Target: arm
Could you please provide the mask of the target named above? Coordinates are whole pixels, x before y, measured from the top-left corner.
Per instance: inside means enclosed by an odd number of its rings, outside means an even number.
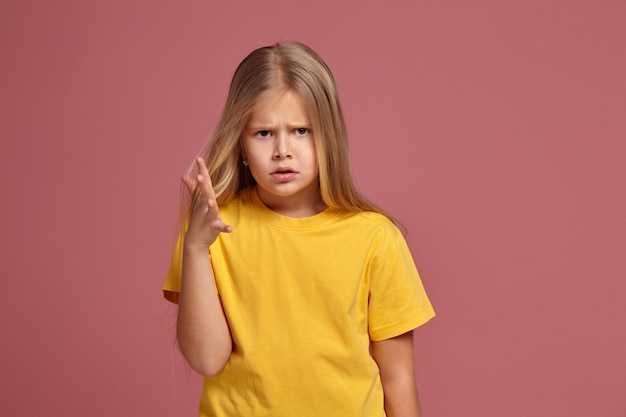
[[[414,371],[413,346],[413,331],[387,340],[372,343],[372,355],[378,365],[384,392],[385,410],[389,417],[422,417],[417,390]]]
[[[197,199],[185,238],[183,252],[182,277],[177,326],[177,340],[183,355],[193,369],[202,375],[211,376],[220,372],[231,354],[232,348],[232,339],[219,297],[215,288],[212,268],[208,254],[208,248],[221,232],[230,232],[231,228],[222,222],[206,166],[202,159],[198,159],[199,173],[197,182],[188,177],[182,178],[192,196],[199,186],[200,195]]]

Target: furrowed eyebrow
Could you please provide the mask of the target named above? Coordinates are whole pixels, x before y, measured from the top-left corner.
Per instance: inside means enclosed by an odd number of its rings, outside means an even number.
[[[246,131],[247,130],[251,132],[262,131],[274,131],[278,129],[273,125],[253,124],[255,125],[250,125],[246,127]],[[293,130],[303,128],[310,130],[312,130],[312,127],[310,123],[296,123],[292,124],[289,124],[287,127],[288,130]]]
[[[252,126],[248,126],[246,129],[246,130],[251,132],[264,131],[268,131],[275,130],[271,127],[266,126],[268,125],[254,125]]]

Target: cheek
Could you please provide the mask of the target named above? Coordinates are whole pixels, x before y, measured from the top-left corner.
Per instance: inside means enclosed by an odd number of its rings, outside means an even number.
[[[244,140],[242,143],[242,148],[249,162],[253,163],[253,161],[258,161],[261,157],[263,153],[261,148],[258,145],[252,144]]]
[[[254,153],[254,149],[253,142],[250,138],[244,136],[241,140],[241,146],[242,150],[246,153],[246,155]]]
[[[319,171],[319,163],[316,155],[315,153],[312,157],[311,163],[315,172],[318,173]]]

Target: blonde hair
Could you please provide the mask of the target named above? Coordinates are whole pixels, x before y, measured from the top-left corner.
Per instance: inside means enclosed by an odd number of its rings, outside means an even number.
[[[227,204],[242,190],[255,184],[254,178],[243,164],[240,139],[248,118],[258,97],[270,88],[285,87],[298,93],[304,103],[312,124],[319,167],[319,180],[322,199],[326,205],[355,212],[373,211],[388,215],[362,195],[356,188],[350,170],[347,133],[333,74],[319,55],[306,45],[295,42],[286,42],[254,50],[242,61],[234,73],[225,107],[214,136],[203,147],[199,154],[206,162],[219,205]],[[193,164],[187,174],[195,170]]]

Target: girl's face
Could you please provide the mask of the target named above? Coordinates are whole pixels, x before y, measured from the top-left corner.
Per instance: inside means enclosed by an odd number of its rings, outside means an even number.
[[[314,137],[310,121],[303,102],[297,92],[284,88],[273,88],[259,96],[248,119],[242,135],[242,144],[244,155],[247,159],[251,173],[257,183],[257,191],[260,198],[269,208],[279,213],[293,217],[307,217],[318,213],[326,207],[321,198],[318,181],[318,165]]]

